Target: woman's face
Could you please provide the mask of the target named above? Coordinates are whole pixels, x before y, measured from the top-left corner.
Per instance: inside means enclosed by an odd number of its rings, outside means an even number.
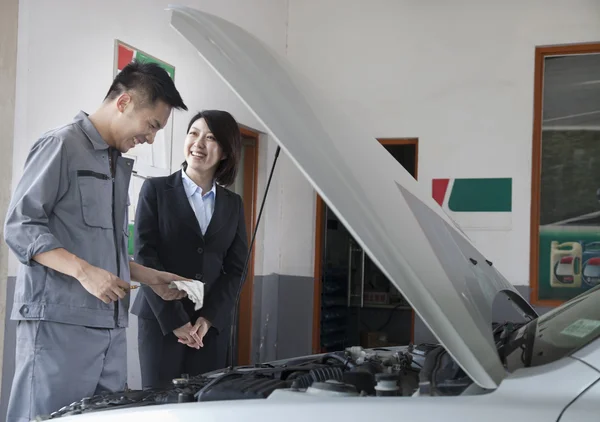
[[[221,160],[225,159],[222,149],[203,118],[200,118],[193,123],[188,132],[184,145],[184,155],[189,169],[203,174],[210,173],[214,174]]]

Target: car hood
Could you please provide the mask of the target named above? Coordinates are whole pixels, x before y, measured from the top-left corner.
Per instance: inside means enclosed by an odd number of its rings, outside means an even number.
[[[475,247],[432,198],[425,185],[417,183],[412,177],[364,128],[358,116],[343,115],[335,104],[336,99],[322,98],[304,78],[281,56],[245,30],[218,17],[187,7],[170,5],[172,27],[193,45],[200,54],[264,126],[267,132],[295,164],[372,260],[397,288],[444,347],[475,383],[484,388],[495,389],[506,373],[499,359],[491,330],[492,306],[498,292],[506,292],[523,313],[535,316],[535,312],[516,290]]]

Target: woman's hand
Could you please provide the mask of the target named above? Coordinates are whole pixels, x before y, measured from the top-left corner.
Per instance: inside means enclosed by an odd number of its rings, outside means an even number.
[[[203,339],[212,325],[208,320],[203,317],[199,317],[196,322],[193,328],[198,336],[200,341],[199,342],[200,347],[203,347]]]
[[[193,327],[190,321],[183,326],[176,329],[173,332],[176,337],[178,337],[178,342],[179,342],[193,348],[199,349],[202,345],[201,339],[197,333],[194,325]]]

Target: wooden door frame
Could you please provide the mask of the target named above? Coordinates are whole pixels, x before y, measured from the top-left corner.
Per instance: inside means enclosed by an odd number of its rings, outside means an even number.
[[[324,232],[324,222],[323,220],[325,208],[325,203],[317,192],[316,197],[315,246],[314,267],[313,317],[312,342],[312,349],[313,353],[321,353],[320,342],[321,303],[322,281],[323,248]],[[415,145],[415,179],[418,179],[418,138],[377,138],[382,146],[399,145]],[[411,309],[411,342],[414,342],[415,312]]]
[[[249,246],[256,224],[256,210],[258,183],[258,176],[259,156],[258,152],[259,144],[259,133],[243,127],[240,127],[241,134],[246,138],[252,139],[252,145],[245,145],[245,153],[243,163],[243,182],[244,214]],[[238,365],[245,365],[250,364],[251,360],[252,336],[252,309],[255,260],[256,240],[255,238],[255,245],[251,252],[245,283],[240,296],[239,309],[237,348],[237,353]]]
[[[565,301],[557,300],[539,300],[539,234],[541,187],[541,149],[543,93],[544,59],[551,56],[560,56],[582,54],[591,54],[600,53],[600,43],[581,43],[577,44],[571,44],[535,47],[534,99],[533,127],[532,136],[532,156],[530,226],[530,301],[531,305],[553,307],[561,305]]]

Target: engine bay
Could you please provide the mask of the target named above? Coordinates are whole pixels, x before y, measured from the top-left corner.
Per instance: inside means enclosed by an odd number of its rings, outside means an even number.
[[[181,378],[174,379],[171,385],[161,389],[130,390],[84,398],[39,420],[53,419],[65,416],[112,409],[176,403],[255,399],[268,399],[274,391],[284,391],[289,394],[306,394],[326,396],[396,396],[460,394],[471,382],[447,355],[441,346],[434,344],[422,344],[414,346],[392,348],[366,349],[356,346],[340,352],[309,356],[272,363],[241,366],[192,377],[183,374]]]

